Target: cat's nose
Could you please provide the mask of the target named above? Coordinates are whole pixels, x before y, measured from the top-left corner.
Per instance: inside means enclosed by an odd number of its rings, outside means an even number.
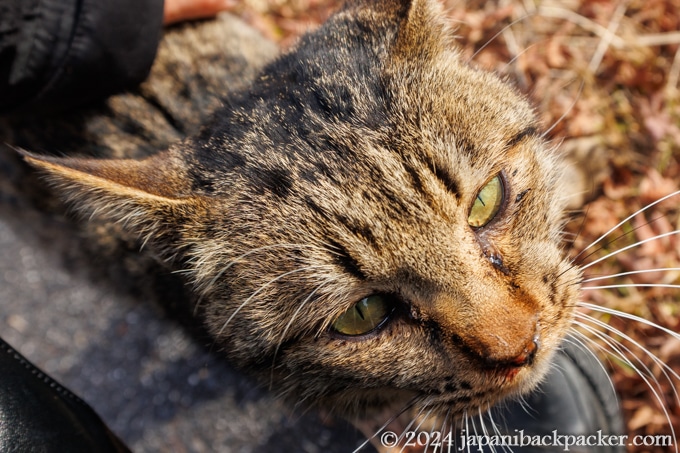
[[[537,334],[532,339],[532,340],[527,343],[522,351],[515,357],[505,363],[498,363],[494,366],[519,367],[526,366],[530,366],[533,362],[535,358],[537,352],[539,348],[539,339]]]
[[[498,331],[487,334],[480,332],[473,336],[466,338],[465,343],[469,352],[476,356],[481,362],[484,367],[496,369],[510,368],[518,368],[532,365],[540,348],[539,323],[535,322],[525,328],[523,333],[515,332],[515,336],[501,336]]]
[[[539,349],[539,337],[536,333],[524,346],[518,354],[506,356],[491,355],[484,358],[485,363],[488,367],[495,368],[517,368],[532,365],[537,353]]]

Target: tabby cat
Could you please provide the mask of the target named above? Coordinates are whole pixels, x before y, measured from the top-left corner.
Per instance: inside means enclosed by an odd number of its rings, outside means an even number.
[[[462,60],[439,4],[431,0],[351,1],[320,28],[269,64],[242,90],[231,92],[198,132],[145,159],[56,158],[24,152],[27,162],[42,169],[80,211],[121,224],[183,274],[198,296],[194,309],[218,346],[234,363],[271,385],[275,393],[297,405],[310,405],[345,416],[369,434],[400,413],[407,422],[425,411],[440,424],[528,392],[540,382],[573,321],[582,273],[563,252],[563,212],[569,190],[557,150],[545,141],[531,106],[515,89],[492,74],[471,67]]]

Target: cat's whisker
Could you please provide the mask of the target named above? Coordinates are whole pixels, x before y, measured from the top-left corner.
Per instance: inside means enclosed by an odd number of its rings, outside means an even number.
[[[562,114],[558,119],[554,121],[552,125],[548,128],[541,134],[541,138],[546,138],[554,128],[558,125],[568,116],[571,111],[576,105],[581,96],[582,93],[585,86],[585,80],[581,78],[581,83],[574,99],[570,105]]]
[[[573,323],[579,326],[605,343],[612,350],[608,350],[594,341],[591,341],[594,346],[606,353],[620,360],[636,372],[645,383],[654,396],[659,406],[663,412],[670,429],[672,438],[677,440],[676,434],[667,408],[663,403],[663,399],[660,394],[661,390],[660,385],[658,381],[646,365],[626,347],[619,342],[618,345],[614,344],[610,338],[590,326],[579,321]],[[647,374],[641,372],[620,349],[619,345],[623,347],[633,357],[642,364]],[[639,346],[646,354],[654,359],[659,359],[644,348]],[[678,453],[678,442],[676,441],[675,452]],[[647,376],[651,377],[656,387],[650,381]],[[589,322],[596,321],[591,316]],[[602,323],[605,328],[610,327],[606,324]],[[669,376],[664,372],[667,378]],[[676,392],[676,400],[677,398],[677,390]]]
[[[407,411],[411,409],[421,398],[417,396],[412,398],[406,403],[402,409],[392,416],[379,428],[375,432],[371,437],[369,437],[351,453],[359,453],[361,449],[362,449],[383,432],[385,428],[393,422],[399,417]]]
[[[327,268],[330,266],[322,265],[318,265],[314,266],[309,266],[286,272],[272,279],[263,285],[240,304],[229,317],[217,333],[217,337],[223,333],[227,326],[240,311],[244,307],[255,297],[272,284],[294,274],[315,269],[320,269]]]
[[[642,228],[649,225],[653,224],[655,221],[665,217],[666,216],[661,215],[657,217],[652,219],[632,228],[617,236],[613,239],[602,244],[598,247],[586,255],[581,258],[581,262],[586,260],[604,248],[616,243],[618,240],[628,236],[632,234]],[[573,258],[575,262],[585,250],[584,248],[576,257]]]
[[[672,197],[680,194],[680,189],[667,195],[652,202],[636,211],[617,224],[599,237],[589,245],[582,250],[574,259],[575,260],[582,254],[586,251],[590,249],[603,240],[610,234],[635,217],[641,213],[646,211],[656,205]]]
[[[500,439],[503,435],[500,429],[499,430],[499,426],[494,419],[492,411],[490,409],[486,412],[490,421],[494,434],[499,437]],[[503,452],[507,452],[508,451],[512,453],[512,448],[501,443],[501,448]]]
[[[581,332],[571,328],[571,332],[575,335],[569,335],[563,341],[568,342],[578,348],[586,354],[591,356],[595,359],[594,362],[599,366],[602,371],[604,376],[606,376],[609,383],[612,394],[616,395],[616,391],[614,383],[605,366],[599,359],[596,353],[592,349],[587,346],[586,341],[591,341],[591,339],[586,336]],[[618,398],[615,402],[619,403]]]
[[[578,306],[600,312],[635,321],[657,329],[671,336],[680,342],[680,334],[671,330],[646,319],[638,316],[617,310],[581,301],[579,301]]]
[[[570,279],[560,283],[558,286],[559,287],[565,286],[574,285],[580,286],[583,282],[583,277],[581,276],[577,276],[577,277]],[[570,268],[560,274],[559,273],[558,279],[565,273],[570,270],[572,269]],[[576,305],[571,305],[572,307]]]
[[[591,342],[600,350],[611,355],[624,363],[634,371],[645,383],[655,396],[660,406],[665,409],[660,393],[660,384],[649,368],[628,348],[620,342],[615,342],[605,335],[588,324],[578,321],[574,321],[574,325],[579,327],[600,340],[607,345],[609,349],[605,348],[594,341]],[[638,363],[642,366],[642,370],[630,360],[629,355]]]
[[[280,336],[280,341],[278,342],[272,358],[272,366],[270,378],[270,388],[273,388],[274,382],[274,375],[276,359],[281,346],[285,340],[287,334],[291,326],[300,312],[317,292],[327,284],[336,279],[332,277],[323,281],[303,300],[287,322],[286,326]]]
[[[450,434],[452,437],[454,428],[449,426],[449,420],[451,413],[451,408],[449,407],[446,412],[442,420],[441,426],[439,427],[441,452],[444,453],[444,446],[446,442],[448,444],[449,440],[446,440],[445,437]],[[435,445],[435,453],[437,452],[437,445]]]
[[[583,287],[582,291],[591,290],[613,289],[626,288],[641,288],[646,287],[667,288],[676,289],[680,288],[680,284],[644,283],[632,283],[628,284],[615,284],[611,285],[591,286]]]
[[[489,438],[490,436],[489,432],[488,432],[484,418],[482,412],[481,407],[480,406],[477,410],[477,416],[480,422],[480,427],[483,434],[485,438]],[[495,448],[491,450],[495,451]]]
[[[680,271],[680,267],[671,267],[667,268],[660,268],[646,269],[631,271],[624,272],[602,276],[588,278],[581,281],[581,283],[589,283],[595,281],[599,281],[614,278],[622,277],[632,275],[650,273],[660,272],[675,271]]]
[[[481,52],[497,38],[513,26],[533,16],[535,14],[525,14],[525,15],[511,22],[505,26],[499,31],[490,38],[478,49],[473,54],[467,61],[468,64]]]
[[[321,250],[336,253],[326,248],[310,244],[292,243],[280,243],[278,244],[268,245],[254,248],[230,260],[222,269],[218,271],[212,279],[205,283],[198,285],[198,289],[200,295],[194,307],[193,314],[197,315],[199,309],[204,299],[208,294],[210,288],[213,288],[216,282],[223,277],[228,270],[240,261],[247,257],[257,253],[264,252],[274,249],[281,248],[288,248],[292,249],[303,248],[308,248]],[[201,267],[201,262],[196,260],[196,259],[188,261],[195,267]]]
[[[620,341],[608,338],[607,345],[619,354],[619,358],[628,357],[634,358],[636,363],[640,365],[642,372],[632,361],[628,360],[627,364],[633,368],[638,375],[642,376],[644,370],[644,375],[648,376],[655,385],[658,390],[661,391],[660,383],[649,367],[629,348]],[[592,334],[598,333],[597,338],[603,339],[604,335],[596,330],[591,326],[581,321],[574,321],[574,324],[585,329]],[[580,318],[588,322],[597,325],[607,330],[607,324],[591,317],[584,316]],[[651,357],[650,352],[646,354]]]
[[[577,316],[603,328],[623,338],[644,352],[660,369],[668,381],[673,382],[667,372],[670,372],[673,377],[680,382],[680,375],[667,365],[660,359],[639,343],[618,329],[615,328],[604,322],[584,313],[578,313]],[[677,401],[680,402],[680,398],[675,387],[672,387]],[[627,352],[634,354],[629,349],[622,345]]]
[[[680,230],[675,230],[665,233],[661,234],[639,241],[635,243],[609,253],[604,256],[597,259],[589,263],[580,267],[584,270],[596,264],[633,248],[649,242],[661,239],[667,237],[675,235],[680,234]]]
[[[417,414],[406,427],[398,437],[398,443],[402,441],[409,431],[419,433],[421,427],[429,418],[433,412],[434,408],[430,407],[423,417],[423,412],[428,406],[429,402],[425,400],[425,402]],[[412,429],[411,429],[418,418],[420,420],[418,424]],[[435,426],[431,426],[429,433],[431,435]]]
[[[466,435],[470,435],[470,431],[469,424],[470,426],[469,420],[470,422],[469,417],[466,409],[463,414],[463,418],[465,425],[465,431]],[[467,453],[470,453],[470,444],[466,442],[467,450],[466,448]],[[473,427],[473,431],[474,431],[476,435],[476,428],[472,422]]]

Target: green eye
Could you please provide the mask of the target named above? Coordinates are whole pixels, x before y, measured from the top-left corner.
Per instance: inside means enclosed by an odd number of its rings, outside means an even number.
[[[335,321],[332,326],[335,331],[343,335],[352,336],[363,335],[373,330],[382,324],[392,312],[392,307],[386,297],[378,295],[374,295],[362,299],[339,317]]]
[[[503,184],[499,175],[497,175],[486,184],[479,192],[470,211],[468,218],[468,222],[471,227],[476,228],[482,227],[487,224],[495,217],[499,210],[503,201],[504,193]]]

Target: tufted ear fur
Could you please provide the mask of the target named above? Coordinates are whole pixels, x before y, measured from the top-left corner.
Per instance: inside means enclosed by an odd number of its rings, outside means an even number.
[[[406,14],[400,25],[396,49],[397,55],[406,58],[415,55],[424,56],[429,59],[454,46],[453,34],[442,10],[441,2],[430,0],[411,0],[401,3],[407,5]]]
[[[119,159],[59,158],[33,154],[23,150],[19,151],[28,163],[45,172],[54,184],[79,211],[104,217],[111,220],[124,223],[127,229],[146,237],[173,237],[190,227],[191,219],[204,210],[205,202],[202,197],[191,193],[192,183],[185,163],[175,147],[142,160]]]

